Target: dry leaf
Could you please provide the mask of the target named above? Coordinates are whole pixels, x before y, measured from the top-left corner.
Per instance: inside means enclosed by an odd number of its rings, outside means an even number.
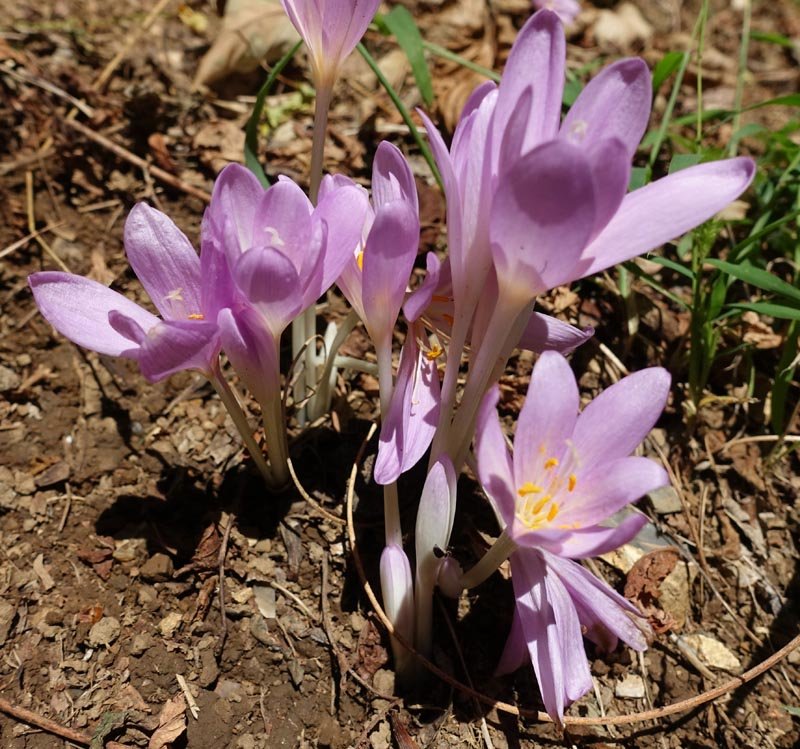
[[[622,4],[615,10],[600,10],[594,29],[594,36],[601,47],[614,47],[621,50],[630,48],[634,43],[647,41],[653,35],[653,28],[643,17],[637,7],[627,2]]]
[[[208,51],[201,60],[193,82],[195,88],[212,83],[234,72],[244,73],[253,71],[263,62],[271,63],[280,59],[299,37],[278,0],[229,0],[219,34]]]
[[[164,704],[158,719],[158,727],[152,735],[148,744],[148,749],[165,749],[186,730],[186,701],[184,695],[180,693]]]

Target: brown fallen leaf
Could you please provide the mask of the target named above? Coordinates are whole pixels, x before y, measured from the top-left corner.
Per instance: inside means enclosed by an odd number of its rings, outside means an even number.
[[[625,597],[636,603],[648,619],[651,626],[656,633],[664,633],[674,628],[677,624],[673,616],[658,605],[658,601],[662,594],[661,585],[675,567],[679,559],[679,554],[677,550],[670,548],[652,551],[644,555],[636,562],[628,573],[624,589]]]
[[[147,749],[164,749],[172,744],[186,729],[186,701],[184,695],[180,693],[165,703],[158,718],[158,726],[150,738]]]
[[[262,62],[272,63],[280,59],[297,40],[298,35],[278,0],[229,0],[226,5],[225,14],[219,34],[200,62],[193,83],[194,88],[210,84],[234,72],[245,73],[255,70]]]

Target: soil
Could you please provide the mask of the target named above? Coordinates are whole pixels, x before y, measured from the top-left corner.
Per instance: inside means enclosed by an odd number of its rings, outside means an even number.
[[[131,48],[123,48],[154,4],[138,0],[121,5],[85,0],[0,2],[0,459],[0,697],[89,735],[141,747],[168,718],[169,700],[190,694],[175,748],[316,747],[792,747],[800,738],[800,725],[784,707],[800,707],[800,655],[796,652],[766,674],[700,709],[632,727],[556,728],[489,709],[430,677],[416,692],[396,695],[389,643],[362,590],[341,523],[347,476],[378,410],[376,382],[367,374],[340,381],[333,417],[302,433],[293,422],[292,460],[313,505],[294,490],[275,496],[264,489],[211,387],[186,372],[149,386],[130,363],[82,351],[55,333],[35,309],[25,278],[33,271],[62,267],[101,280],[140,302],[146,297],[124,259],[123,220],[135,201],[146,200],[170,215],[196,245],[204,204],[69,127],[72,118],[195,188],[208,191],[221,165],[241,158],[243,130],[264,70],[228,75],[210,90],[192,90],[192,78],[220,23],[209,3],[171,4]],[[597,572],[652,611],[659,635],[642,660],[626,648],[607,655],[588,649],[597,688],[570,709],[571,716],[633,713],[696,695],[731,678],[725,670],[698,671],[676,639],[702,632],[737,656],[739,674],[794,638],[800,611],[798,461],[793,451],[773,457],[771,442],[730,442],[738,437],[768,433],[761,380],[748,400],[742,361],[714,373],[710,387],[719,396],[686,426],[680,387],[644,451],[667,459],[680,495],[667,513],[655,500],[643,503],[658,527],[685,553],[623,570],[613,560],[595,561]],[[608,278],[553,292],[542,305],[572,323],[596,326],[597,334],[572,360],[587,396],[619,377],[609,350],[631,371],[654,363],[668,366],[684,382],[687,316],[643,284],[634,286],[642,324],[634,337],[625,335],[625,311]],[[390,101],[358,57],[349,60],[332,113],[326,167],[368,181],[371,152],[387,137],[407,151],[418,174],[423,216],[422,251],[443,246],[444,202]],[[510,583],[499,573],[456,604],[446,601],[437,613],[436,664],[489,695],[527,708],[542,708],[531,668],[501,679],[492,675],[513,614]],[[429,2],[407,2],[426,38],[498,70],[530,7],[526,0]],[[683,48],[696,16],[696,3],[651,3],[637,2],[651,34],[610,43],[597,30],[609,4],[588,5],[569,37],[568,59],[575,70],[635,52],[654,65],[666,51]],[[260,140],[267,173],[304,180],[309,165],[312,109],[302,57],[285,71],[268,104],[272,127]],[[735,84],[741,14],[734,6],[713,3],[705,62],[706,106],[728,106]],[[792,50],[753,40],[746,104],[797,91],[800,75]],[[459,484],[462,509],[451,552],[468,563],[497,529],[468,475]],[[361,555],[373,571],[380,551],[381,502],[368,474],[376,445],[371,442],[356,487],[356,525]],[[477,77],[453,64],[431,56],[437,119],[451,127]],[[0,745],[9,749],[41,749],[64,746],[64,740],[0,713]],[[406,63],[376,31],[366,38],[410,107],[421,103]],[[755,8],[754,28],[799,37],[800,11],[787,0]],[[532,359],[519,354],[502,380],[502,410],[510,424],[525,395]],[[421,476],[414,471],[402,483],[405,529],[413,528],[413,501]],[[687,573],[670,610],[658,598],[675,567]],[[757,351],[763,373],[774,371],[779,343]],[[694,110],[693,67],[678,102],[682,112]],[[369,344],[358,330],[347,341],[348,354],[364,356]],[[100,69],[122,49],[124,54],[105,85],[96,85]],[[747,115],[773,127],[786,122],[773,108]],[[345,305],[332,293],[323,313],[338,319]],[[621,697],[620,684],[645,685],[641,696]],[[724,125],[710,135],[724,143],[731,132]],[[653,122],[665,105],[659,95]]]

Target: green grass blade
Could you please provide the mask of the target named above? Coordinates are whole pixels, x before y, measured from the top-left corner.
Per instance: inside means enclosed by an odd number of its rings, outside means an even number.
[[[784,297],[800,304],[800,290],[791,284],[786,282],[769,272],[750,265],[741,264],[737,265],[715,259],[707,259],[707,263],[740,280],[764,290]]]
[[[470,70],[498,83],[501,78],[500,74],[490,69],[480,65],[437,44],[423,40],[423,47],[428,51],[437,56],[460,65],[465,68]]]
[[[631,261],[628,261],[622,264],[625,269],[640,280],[647,284],[664,296],[683,309],[688,310],[689,306],[685,301],[665,288],[651,275],[642,270],[638,265]]]
[[[655,263],[672,270],[682,275],[691,280],[694,280],[694,274],[689,268],[679,263],[660,256],[649,256],[645,258],[647,261]]]
[[[662,59],[655,66],[652,73],[652,87],[654,95],[659,90],[661,86],[680,66],[683,59],[684,53],[676,51],[672,51],[666,53]]]
[[[405,53],[411,65],[412,71],[423,100],[428,107],[432,106],[434,98],[431,76],[424,54],[424,46],[421,34],[410,12],[403,5],[397,5],[387,14],[382,16],[377,21],[379,26],[383,24],[395,38]]]
[[[760,314],[767,315],[779,319],[800,320],[800,308],[786,306],[769,302],[758,302],[750,303],[738,302],[730,304],[731,308],[749,310],[754,311]]]
[[[377,62],[362,43],[358,43],[357,49],[374,73],[397,109],[428,164],[437,183],[444,193],[444,185],[440,174],[427,142],[423,139],[419,130],[414,123],[408,110],[381,70]]]
[[[798,333],[800,333],[800,323],[795,321],[790,324],[786,335],[786,339],[777,368],[772,390],[771,405],[771,423],[776,434],[783,434],[786,427],[786,404],[791,382],[796,371],[795,358],[797,354],[798,342]]]
[[[303,41],[298,41],[273,67],[267,79],[258,92],[252,113],[247,123],[245,130],[244,159],[245,164],[259,180],[264,187],[269,187],[269,181],[258,159],[258,127],[265,102],[277,78],[299,49]]]

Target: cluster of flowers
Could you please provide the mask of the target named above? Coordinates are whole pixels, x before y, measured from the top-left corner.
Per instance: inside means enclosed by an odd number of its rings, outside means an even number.
[[[592,688],[582,637],[610,649],[621,639],[637,650],[647,647],[648,626],[635,608],[577,562],[630,541],[647,520],[635,511],[612,523],[608,518],[668,480],[661,466],[631,454],[661,415],[671,383],[667,371],[654,367],[623,378],[580,412],[577,383],[564,356],[592,335],[534,311],[537,295],[653,249],[708,219],[747,188],[755,170],[752,160],[740,158],[693,166],[628,193],[632,159],[648,122],[652,92],[649,71],[640,59],[624,59],[605,68],[586,86],[562,121],[566,39],[557,14],[543,9],[526,22],[513,46],[501,83],[479,85],[466,105],[449,149],[431,120],[421,114],[446,189],[448,256],[428,255],[426,280],[412,293],[407,290],[419,243],[418,197],[411,169],[397,147],[382,142],[374,157],[371,196],[346,176],[311,174],[313,202],[288,178],[266,189],[245,168],[231,164],[220,173],[202,224],[200,256],[168,217],[142,203],[133,208],[124,227],[127,258],[160,313],[160,318],[95,281],[59,272],[34,273],[29,281],[39,308],[57,330],[80,345],[104,354],[133,358],[151,382],[183,369],[199,370],[216,385],[265,477],[277,486],[287,481],[287,455],[279,359],[280,336],[335,282],[370,335],[377,354],[382,422],[374,479],[385,487],[386,543],[380,566],[384,605],[398,632],[425,654],[430,652],[434,587],[452,596],[480,583],[509,558],[518,607],[498,671],[516,669],[527,657],[534,665],[546,711],[559,722],[567,705]],[[342,61],[353,49],[377,9],[375,0],[282,0],[308,47],[317,95],[328,101]],[[456,476],[469,461],[497,515],[501,535],[479,562],[467,572],[445,555],[456,512]],[[540,351],[510,453],[497,413],[497,381],[515,346]],[[404,545],[395,481],[430,450],[429,471],[418,505],[413,573]],[[221,351],[262,408],[269,458],[267,465],[221,372]],[[406,334],[396,374],[392,362],[393,332],[401,317]],[[409,654],[396,646],[396,667],[409,672]],[[320,378],[330,380],[334,344]],[[457,388],[459,372],[466,358],[466,384]],[[324,140],[324,125],[315,132],[315,148]]]

